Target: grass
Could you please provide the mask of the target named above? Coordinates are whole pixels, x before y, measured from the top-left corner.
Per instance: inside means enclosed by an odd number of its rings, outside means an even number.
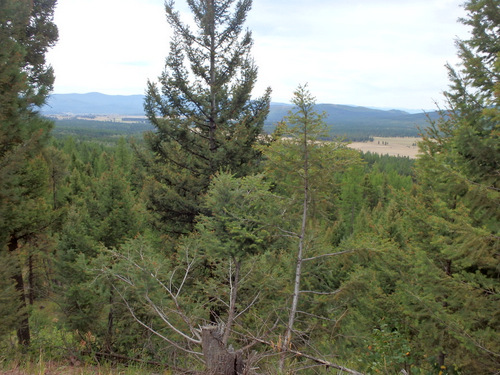
[[[354,142],[349,145],[349,147],[365,152],[370,152],[382,155],[398,156],[402,157],[405,156],[414,159],[418,153],[418,148],[417,143],[422,139],[414,137],[373,137],[374,140],[370,142]]]
[[[0,375],[140,375],[171,375],[171,372],[144,364],[125,364],[110,362],[103,362],[97,363],[92,356],[83,356],[78,354],[81,348],[79,338],[77,334],[65,328],[60,322],[60,314],[56,305],[52,302],[46,300],[37,302],[31,309],[30,317],[31,335],[31,344],[29,349],[23,352],[18,349],[16,344],[17,340],[15,330],[9,339],[0,342]]]
[[[0,369],[0,375],[150,375],[154,374],[161,375],[171,375],[171,371],[164,371],[156,369],[120,365],[116,365],[108,363],[97,365],[82,364],[67,362],[60,362],[50,361],[46,362],[42,359],[38,361],[21,364],[11,363]]]

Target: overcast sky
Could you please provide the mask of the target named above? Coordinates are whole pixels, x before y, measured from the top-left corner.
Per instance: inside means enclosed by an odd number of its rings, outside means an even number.
[[[435,101],[441,102],[442,91],[449,87],[445,63],[457,64],[455,39],[467,37],[467,29],[456,20],[465,15],[460,0],[255,0],[246,24],[252,32],[254,39],[253,55],[259,68],[259,76],[254,95],[261,95],[269,85],[273,91],[272,100],[276,102],[289,102],[295,88],[300,84],[307,83],[318,103],[348,104],[377,107],[423,109],[433,109]],[[163,68],[168,49],[171,32],[165,18],[163,0],[59,0],[55,15],[60,35],[59,43],[47,56],[56,73],[54,93],[78,93],[97,92],[123,95],[144,94],[148,79],[156,80]],[[187,21],[190,15],[184,0],[176,0],[177,7]]]

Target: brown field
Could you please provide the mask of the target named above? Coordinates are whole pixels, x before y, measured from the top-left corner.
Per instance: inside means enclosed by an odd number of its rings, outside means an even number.
[[[420,140],[420,138],[414,137],[373,137],[375,141],[367,142],[352,142],[349,147],[365,152],[370,152],[385,155],[407,157],[415,159],[418,153],[418,148],[417,144]]]

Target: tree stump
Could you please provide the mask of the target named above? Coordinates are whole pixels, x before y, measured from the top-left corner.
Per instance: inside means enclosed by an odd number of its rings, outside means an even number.
[[[243,373],[244,366],[240,352],[235,352],[230,350],[224,345],[222,340],[223,334],[218,326],[206,326],[202,328],[202,347],[207,371],[207,375],[242,375]]]

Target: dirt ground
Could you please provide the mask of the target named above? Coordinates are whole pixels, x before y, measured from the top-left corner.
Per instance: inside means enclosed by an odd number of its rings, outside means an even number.
[[[385,155],[407,157],[415,159],[418,153],[418,148],[417,144],[420,138],[412,137],[372,137],[375,139],[370,142],[354,142],[349,145],[349,147],[365,152],[370,152]]]

